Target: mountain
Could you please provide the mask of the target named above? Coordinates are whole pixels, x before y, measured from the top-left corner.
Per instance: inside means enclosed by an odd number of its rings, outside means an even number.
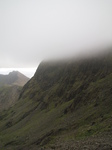
[[[12,71],[14,72],[11,72],[7,75],[1,75],[0,73],[0,86],[10,85],[8,86],[13,85],[23,86],[27,81],[28,83],[29,78],[24,75],[21,73],[17,71]]]
[[[11,72],[7,75],[0,75],[0,111],[7,109],[10,107],[11,107],[15,104],[18,99],[19,95],[23,85],[30,79],[28,78],[19,72],[18,71],[14,71],[12,72]]]
[[[73,60],[53,62],[42,62],[39,66],[33,78],[27,82],[24,86],[19,96],[18,102],[13,107],[6,111],[3,111],[0,115],[0,149],[5,150],[5,149],[10,150],[18,149],[25,150],[50,150],[54,149],[59,150],[97,150],[112,150],[112,84],[112,54],[107,55],[91,58],[86,58],[79,60]]]

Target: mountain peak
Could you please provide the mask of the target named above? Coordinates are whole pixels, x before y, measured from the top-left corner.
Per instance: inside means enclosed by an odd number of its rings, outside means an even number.
[[[13,85],[24,86],[25,83],[26,85],[26,82],[30,79],[18,71],[13,71],[11,72],[7,75],[0,75],[0,86],[8,85],[9,86]]]
[[[19,71],[15,71],[15,70],[11,72],[8,73],[10,74],[21,73]]]

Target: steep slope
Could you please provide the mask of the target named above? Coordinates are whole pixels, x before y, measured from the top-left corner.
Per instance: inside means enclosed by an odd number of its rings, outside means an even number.
[[[0,116],[0,144],[2,149],[13,150],[13,149],[20,150],[31,150],[43,149],[47,150],[54,149],[60,150],[67,149],[65,150],[71,149],[84,150],[82,149],[101,150],[111,150],[112,148],[112,85],[112,54],[111,54],[100,57],[96,58],[97,57],[74,61],[56,62],[42,62],[38,68],[34,76],[23,88],[21,93],[19,97],[18,103],[7,111],[2,112]]]
[[[22,86],[26,84],[28,81],[30,79],[21,73],[17,71],[12,71],[14,72],[11,72],[7,75],[1,75],[0,73],[0,86],[9,85],[15,85]]]

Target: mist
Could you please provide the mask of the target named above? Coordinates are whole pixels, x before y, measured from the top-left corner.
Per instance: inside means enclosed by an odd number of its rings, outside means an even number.
[[[53,59],[58,58],[62,58],[66,57],[90,54],[95,53],[99,51],[106,50],[112,46],[112,1],[110,0],[68,0],[55,0],[57,1],[50,0],[44,1],[46,0],[18,0],[20,1],[14,0],[0,0],[0,21],[1,19],[0,28],[0,68],[32,68],[37,67],[38,63],[44,59],[52,58]]]

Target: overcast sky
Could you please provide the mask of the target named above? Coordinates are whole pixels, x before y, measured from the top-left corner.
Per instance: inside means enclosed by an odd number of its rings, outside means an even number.
[[[112,42],[112,0],[0,0],[0,68],[26,68],[28,67],[32,68],[37,67],[40,61],[44,59],[49,58],[61,57],[71,55],[77,55],[77,53],[84,53],[87,51],[92,51],[95,47],[99,47],[110,46]]]

